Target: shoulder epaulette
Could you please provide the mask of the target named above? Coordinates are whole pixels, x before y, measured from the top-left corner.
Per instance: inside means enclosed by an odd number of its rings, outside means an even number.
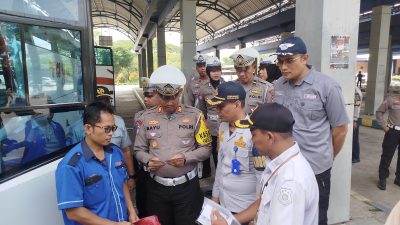
[[[81,152],[77,152],[69,159],[68,164],[69,165],[75,167],[78,163],[81,157],[82,157],[82,153]]]
[[[250,127],[253,123],[250,119],[246,119],[242,120],[238,120],[234,123],[237,128],[245,129]]]

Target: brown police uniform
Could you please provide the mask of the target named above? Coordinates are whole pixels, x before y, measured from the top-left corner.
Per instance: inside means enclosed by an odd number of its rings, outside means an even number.
[[[246,92],[245,107],[245,112],[250,115],[255,109],[258,105],[265,103],[269,103],[273,102],[273,96],[274,86],[270,83],[261,79],[261,78],[255,76],[253,82],[247,84],[243,84],[238,80],[235,81],[240,84],[241,84],[244,88]]]
[[[190,106],[179,105],[175,113],[169,115],[163,111],[162,107],[157,107],[144,112],[137,122],[137,128],[138,130],[134,149],[136,157],[139,161],[146,165],[153,156],[157,157],[162,161],[170,160],[174,155],[182,153],[186,159],[184,167],[176,167],[166,164],[155,172],[150,173],[150,178],[147,183],[147,205],[149,214],[156,214],[160,219],[161,224],[173,224],[180,225],[195,224],[195,221],[199,215],[203,201],[203,196],[199,185],[199,181],[196,174],[197,170],[196,167],[197,163],[206,159],[210,156],[210,146],[211,138],[203,115],[200,110]]]
[[[396,96],[388,96],[384,101],[379,107],[376,112],[376,117],[382,126],[383,127],[389,127],[389,131],[385,133],[382,145],[382,153],[379,168],[379,180],[386,180],[389,176],[389,167],[395,152],[399,144],[400,140],[400,96]],[[400,186],[400,161],[399,158],[397,162],[395,183]],[[386,123],[384,120],[384,114],[388,111],[388,119]],[[398,149],[398,154],[400,157],[400,152]]]
[[[205,115],[206,110],[205,106],[200,104],[200,100],[201,101],[203,97],[200,95],[202,87],[204,87],[209,84],[209,79],[203,80],[201,79],[199,73],[198,75],[197,70],[192,76],[190,80],[187,85],[186,92],[187,90],[187,95],[185,99],[185,104],[200,109]]]

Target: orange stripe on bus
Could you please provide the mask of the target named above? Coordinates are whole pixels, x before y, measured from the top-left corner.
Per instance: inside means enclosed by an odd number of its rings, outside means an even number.
[[[114,80],[111,78],[98,77],[96,78],[96,82],[99,86],[99,84],[108,85],[112,85],[114,84]]]

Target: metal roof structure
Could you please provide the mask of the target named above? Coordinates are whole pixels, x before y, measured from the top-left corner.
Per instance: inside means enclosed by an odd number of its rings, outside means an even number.
[[[239,42],[253,42],[261,39],[264,43],[259,42],[261,48],[265,48],[269,42],[274,42],[274,36],[278,35],[283,32],[290,32],[294,31],[295,8],[295,0],[197,0],[196,5],[196,29],[197,47],[198,51],[204,51],[208,49],[228,47]],[[146,41],[153,38],[156,34],[156,30],[157,26],[164,26],[166,31],[180,31],[180,23],[179,0],[91,0],[93,25],[98,28],[105,27],[112,28],[121,31],[135,43],[134,48],[137,51],[141,48],[146,45]],[[365,0],[361,0],[360,15],[360,46],[365,45],[366,39],[369,34],[369,27],[365,27],[363,23],[369,19],[372,7],[383,4],[390,4],[395,5],[400,2],[399,0],[379,0],[375,1]],[[392,21],[392,26],[391,31],[394,36],[393,43],[397,43],[398,25]],[[398,10],[398,7],[393,9]]]
[[[180,22],[179,1],[175,0],[91,0],[93,25],[98,28],[105,27],[117,29],[134,41],[141,37],[140,30],[147,25],[143,19],[150,16],[150,23],[163,24],[168,31],[179,31],[180,27]],[[262,17],[264,14],[279,11],[283,8],[294,4],[294,0],[201,0],[197,0],[196,17],[197,20],[196,39],[206,41],[224,33],[224,30],[231,29],[236,29],[244,25],[250,21]],[[173,14],[163,18],[161,18],[162,14]],[[152,6],[158,13],[151,12]],[[144,34],[145,36],[150,37],[155,34]],[[171,5],[172,2],[172,6],[166,7],[167,5]]]

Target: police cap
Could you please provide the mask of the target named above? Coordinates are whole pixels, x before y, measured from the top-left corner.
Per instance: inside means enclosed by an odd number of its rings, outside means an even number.
[[[98,99],[103,98],[107,98],[111,99],[112,97],[111,98],[112,93],[109,89],[103,86],[97,86],[96,91],[96,98]]]
[[[282,133],[287,133],[292,131],[295,121],[292,114],[289,109],[277,103],[267,103],[259,106],[252,114],[249,121],[251,125],[250,124],[250,129],[258,129],[275,132]]]
[[[196,54],[193,58],[193,60],[196,64],[205,65],[206,63],[207,56],[202,54]]]
[[[209,67],[216,67],[221,66],[221,62],[220,61],[217,57],[213,56],[209,57],[208,57],[206,61],[206,66]]]
[[[236,67],[244,67],[252,65],[256,59],[259,55],[258,51],[256,49],[252,48],[242,48],[244,49],[240,49],[235,52],[230,56],[233,60],[235,68]]]
[[[207,102],[211,105],[219,105],[227,101],[238,101],[236,100],[244,101],[246,97],[246,93],[244,89],[240,84],[233,82],[229,81],[231,82],[225,82],[220,84],[217,88],[217,95],[212,98],[207,100]]]
[[[164,96],[171,96],[176,95],[182,88],[184,84],[185,86],[186,80],[185,75],[178,69],[175,67],[171,65],[165,65],[158,68],[158,69],[153,72],[150,78],[150,84],[154,85],[157,89],[158,93]]]
[[[155,88],[157,87],[155,87],[151,84],[150,83],[150,79],[146,77],[142,77],[141,80],[142,84],[143,92],[147,92],[147,93],[152,92],[157,89]]]

